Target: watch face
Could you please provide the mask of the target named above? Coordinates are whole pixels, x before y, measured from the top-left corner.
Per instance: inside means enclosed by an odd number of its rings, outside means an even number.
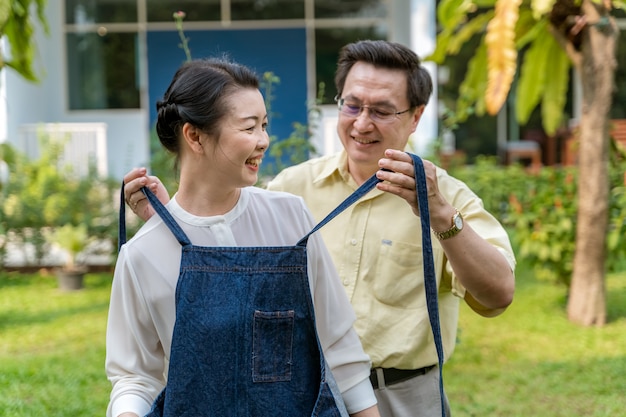
[[[463,228],[463,220],[460,214],[457,214],[454,219],[454,223],[455,225],[459,230]]]

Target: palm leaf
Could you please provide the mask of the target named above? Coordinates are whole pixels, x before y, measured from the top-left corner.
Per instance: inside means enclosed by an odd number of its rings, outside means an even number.
[[[467,17],[468,12],[470,12],[473,6],[471,1],[467,0],[442,0],[437,8],[437,20],[439,24],[444,30],[449,29],[453,30],[464,21]]]
[[[543,19],[538,21],[533,17],[532,11],[521,7],[518,22],[516,29],[516,47],[519,51],[539,36],[543,35],[543,32],[547,32],[547,20]]]
[[[477,33],[482,33],[490,19],[493,17],[493,11],[489,11],[477,16],[461,27],[461,29],[457,31],[456,36],[450,38],[447,48],[447,52],[451,55],[456,55],[465,44]]]
[[[543,92],[542,105],[542,119],[544,129],[548,135],[553,135],[562,123],[563,115],[563,111],[566,101],[569,82],[569,71],[571,66],[571,62],[567,54],[559,45],[554,37],[548,36],[548,55],[546,58],[548,72],[546,70],[545,87]]]
[[[448,45],[451,39],[454,35],[453,30],[445,29],[437,35],[436,45],[435,49],[432,54],[424,58],[425,61],[432,61],[438,64],[443,64],[448,53]]]
[[[487,50],[485,42],[481,42],[475,54],[469,62],[465,77],[459,88],[459,96],[456,104],[459,123],[466,120],[468,115],[474,112],[479,116],[483,115],[485,111],[484,93],[487,83]]]
[[[487,66],[488,74],[488,81],[485,96],[486,108],[489,114],[494,115],[499,111],[506,99],[515,74],[517,63],[517,51],[515,47],[515,29],[519,14],[519,6],[522,0],[498,0],[495,6],[495,15],[488,24],[485,40],[487,47],[488,62]]]
[[[548,71],[547,62],[549,59],[548,55],[550,51],[549,43],[553,36],[549,35],[545,36],[540,36],[535,39],[523,56],[523,61],[520,67],[520,75],[518,87],[516,93],[516,117],[520,124],[526,124],[533,110],[539,103],[542,97],[546,82],[546,75]]]

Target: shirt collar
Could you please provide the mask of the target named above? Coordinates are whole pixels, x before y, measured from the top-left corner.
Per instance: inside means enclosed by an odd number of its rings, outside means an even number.
[[[314,184],[320,183],[326,180],[336,174],[340,175],[346,182],[346,176],[349,177],[347,170],[347,153],[343,150],[331,156],[330,156],[324,167],[320,172],[313,180]]]
[[[317,176],[313,180],[314,184],[319,184],[330,179],[334,176],[339,176],[344,183],[354,190],[355,190],[359,187],[353,177],[349,174],[348,167],[348,160],[347,153],[344,149],[329,158],[325,166]],[[383,194],[383,192],[377,189],[372,189],[364,199],[368,199]]]

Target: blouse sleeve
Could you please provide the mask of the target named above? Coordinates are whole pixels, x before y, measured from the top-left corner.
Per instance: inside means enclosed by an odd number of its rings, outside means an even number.
[[[105,367],[107,376],[113,385],[106,417],[115,417],[124,412],[133,412],[139,415],[144,415],[148,413],[154,399],[165,386],[164,375],[164,357],[163,350],[159,342],[140,288],[137,284],[136,275],[128,258],[128,253],[123,246],[117,262],[113,280],[106,336],[106,358]]]
[[[340,390],[349,413],[354,413],[374,405],[377,401],[369,379],[371,364],[369,356],[364,352],[359,338],[353,326],[356,317],[348,298],[341,284],[331,257],[319,233],[314,233],[309,239],[307,247],[308,255],[308,271],[315,312],[317,330],[325,357]],[[306,214],[313,228],[314,222],[312,216],[305,207]]]

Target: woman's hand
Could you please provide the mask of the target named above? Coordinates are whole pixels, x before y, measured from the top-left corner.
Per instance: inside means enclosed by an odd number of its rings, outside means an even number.
[[[143,167],[133,169],[126,174],[123,179],[124,183],[124,197],[125,201],[133,212],[142,219],[146,221],[156,213],[141,190],[142,187],[145,186],[152,191],[163,204],[166,204],[170,199],[169,195],[165,187],[161,182],[158,177],[147,175],[147,169]]]

